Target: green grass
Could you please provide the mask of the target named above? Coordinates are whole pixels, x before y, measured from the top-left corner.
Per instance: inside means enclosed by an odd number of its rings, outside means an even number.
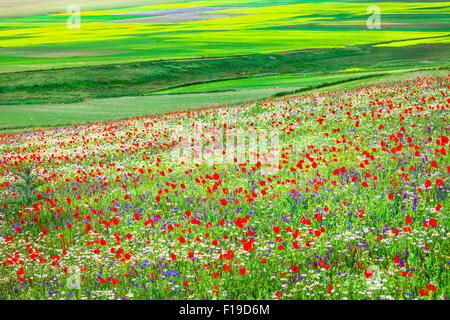
[[[251,77],[242,79],[229,80],[219,81],[201,84],[184,86],[172,89],[156,92],[159,94],[173,94],[196,93],[218,92],[225,91],[231,91],[251,89],[280,88],[286,89],[289,88],[302,88],[314,86],[319,86],[325,83],[345,81],[352,78],[374,75],[378,73],[337,73],[339,74],[325,75],[304,75],[300,74],[296,75],[274,76]]]
[[[375,85],[382,84],[388,82],[411,80],[416,80],[419,76],[420,78],[427,77],[435,77],[433,78],[443,77],[447,76],[450,72],[450,68],[448,66],[434,70],[420,70],[405,72],[387,72],[386,74],[369,78],[363,78],[352,81],[343,82],[334,84],[324,87],[320,87],[309,90],[308,93],[317,93],[333,91],[342,91],[349,90],[360,87],[366,87],[371,85]],[[297,96],[297,94],[289,94],[285,96]]]
[[[268,97],[280,91],[280,89],[262,89],[258,90],[249,90],[234,92],[228,92],[201,94],[169,95],[164,95],[141,97],[132,97],[112,98],[92,100],[84,103],[66,104],[28,105],[0,106],[0,132],[7,133],[14,129],[25,128],[48,127],[104,121],[108,120],[150,115],[211,106],[230,105]]]
[[[79,102],[89,98],[103,98],[127,96],[141,96],[169,89],[186,90],[178,87],[194,85],[214,86],[216,91],[224,83],[208,83],[214,81],[227,80],[264,75],[276,76],[292,74],[309,75],[316,73],[318,77],[329,73],[358,68],[373,72],[421,67],[436,67],[447,64],[450,58],[450,44],[443,43],[423,44],[404,47],[377,47],[365,46],[272,54],[247,55],[235,57],[226,57],[218,59],[203,59],[195,60],[146,62],[61,69],[55,70],[0,74],[0,105],[67,103]],[[262,88],[260,84],[250,83],[246,80],[240,80],[247,84],[246,89]],[[274,77],[267,85],[262,87],[272,86],[276,81]],[[294,86],[305,85],[300,82]]]

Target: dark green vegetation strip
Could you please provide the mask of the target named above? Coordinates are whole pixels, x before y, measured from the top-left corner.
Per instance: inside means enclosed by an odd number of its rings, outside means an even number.
[[[303,51],[273,54],[264,54],[219,58],[170,61],[158,61],[49,70],[0,74],[0,105],[74,103],[89,99],[131,96],[141,96],[166,89],[179,86],[268,74],[276,75],[291,74],[321,73],[325,74],[351,68],[360,68],[378,71],[415,67],[426,67],[442,65],[448,63],[450,56],[450,43],[437,43],[402,47],[380,47],[364,46]]]
[[[380,74],[367,74],[367,75],[351,77],[345,80],[331,81],[324,82],[320,84],[316,84],[295,90],[278,92],[272,96],[273,98],[280,97],[288,95],[291,95],[304,92],[309,91],[316,89],[327,87],[334,85],[339,84],[356,81],[356,80],[360,80],[374,78],[381,78],[387,75],[387,74],[382,73]]]

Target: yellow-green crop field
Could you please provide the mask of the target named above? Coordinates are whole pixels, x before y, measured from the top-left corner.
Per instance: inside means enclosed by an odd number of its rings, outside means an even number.
[[[26,17],[12,16],[15,12],[12,6],[8,17],[8,6],[0,17],[0,72],[18,71],[167,59],[182,59],[280,52],[321,48],[330,48],[369,44],[376,44],[384,46],[404,46],[423,43],[449,42],[450,2],[378,2],[381,18],[381,29],[367,29],[366,23],[371,14],[366,11],[370,3],[364,2],[292,1],[245,0],[233,1],[209,1],[156,1],[154,5],[129,6],[140,1],[123,1],[123,7],[111,8],[101,7],[104,1],[100,1],[96,10],[87,5],[80,7],[80,25],[73,13],[46,13]]]

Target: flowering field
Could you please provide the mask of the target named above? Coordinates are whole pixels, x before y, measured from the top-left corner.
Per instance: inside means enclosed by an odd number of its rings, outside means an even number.
[[[239,107],[223,107],[172,113],[156,116],[0,136],[0,299],[447,299],[449,292],[449,149],[450,76],[382,84],[343,91],[321,93],[248,103]],[[209,165],[205,161],[175,160],[172,152],[182,138],[175,128],[190,128],[201,122],[210,130],[265,130],[279,141],[279,148],[269,148],[266,153],[253,154],[257,161],[238,159]],[[32,165],[35,182],[43,183],[33,191],[27,191],[17,170],[25,172]],[[279,160],[271,167],[263,158],[277,155]],[[216,137],[205,134],[202,142],[213,145]]]
[[[449,2],[433,1],[412,2],[398,1],[384,1],[379,3],[382,14],[382,28],[375,31],[366,29],[366,22],[370,15],[368,2],[350,0],[342,1],[257,0],[177,1],[166,0],[156,1],[97,1],[86,4],[49,0],[43,1],[17,0],[2,4],[0,12],[0,72],[10,72],[111,64],[164,59],[186,59],[268,53],[297,50],[341,47],[381,43],[385,45],[404,46],[409,44],[402,41],[412,41],[416,44],[449,43],[448,32]],[[74,18],[74,10],[65,5],[81,5],[79,18]],[[29,7],[30,2],[37,2],[40,13]],[[60,8],[53,8],[44,2],[52,2]],[[101,9],[109,2],[108,9]]]

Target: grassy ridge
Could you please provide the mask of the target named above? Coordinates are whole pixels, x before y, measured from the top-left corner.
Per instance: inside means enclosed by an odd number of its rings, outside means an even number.
[[[448,64],[450,57],[450,43],[435,43],[393,48],[364,46],[271,54],[263,54],[211,59],[147,62],[61,69],[55,70],[0,74],[0,105],[64,103],[74,103],[88,99],[130,96],[140,96],[170,88],[221,80],[241,78],[266,74],[277,75],[319,73],[323,74],[355,68],[369,69],[369,71],[379,71],[415,67],[428,67]],[[250,86],[246,89],[254,89]]]
[[[83,103],[65,104],[0,106],[0,133],[7,134],[16,132],[31,128],[40,128],[88,123],[164,113],[205,107],[240,104],[251,101],[308,91],[309,90],[338,90],[361,85],[368,85],[381,79],[384,81],[388,79],[392,81],[402,79],[414,79],[418,76],[445,76],[448,71],[394,72],[386,75],[374,74],[361,76],[357,78],[353,77],[337,82],[324,82],[320,85],[315,85],[295,91],[286,92],[283,88],[276,88],[208,93],[164,95],[154,95],[138,97],[127,97],[100,99],[94,99]]]

